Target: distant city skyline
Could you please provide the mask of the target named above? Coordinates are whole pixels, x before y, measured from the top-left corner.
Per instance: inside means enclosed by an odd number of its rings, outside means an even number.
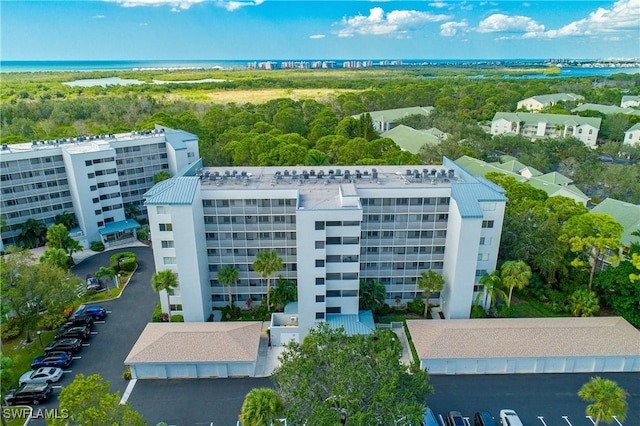
[[[594,1],[569,0],[559,1],[542,0],[528,1],[499,0],[495,1],[464,0],[460,1],[363,1],[310,0],[304,1],[272,0],[235,1],[221,0],[95,0],[91,1],[7,0],[0,2],[0,58],[4,61],[23,60],[218,60],[353,59],[369,60],[422,58],[427,59],[535,59],[558,58],[580,59],[635,58],[640,57],[640,0]]]

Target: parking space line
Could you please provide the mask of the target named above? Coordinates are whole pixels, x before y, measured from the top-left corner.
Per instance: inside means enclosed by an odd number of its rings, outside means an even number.
[[[445,425],[445,422],[441,414],[438,414],[438,417],[440,421],[440,424]]]
[[[613,419],[617,422],[619,426],[623,426],[621,422],[618,420],[616,416],[612,416]]]
[[[72,356],[73,361],[74,360],[80,359],[83,357],[79,356]]]
[[[592,417],[588,415],[585,417],[591,421],[593,425],[595,425],[595,421],[591,418]]]
[[[569,426],[573,426],[570,421],[569,422],[568,416],[562,416],[562,418],[566,421]]]
[[[544,420],[544,418],[545,417],[541,416],[536,417],[539,419],[544,426],[547,426]]]
[[[466,422],[467,426],[471,426],[470,419],[469,417],[463,417],[463,420]]]
[[[62,386],[60,385],[52,385],[51,388],[54,389],[62,389]]]
[[[97,332],[92,332],[89,334],[93,335],[97,335],[99,333]]]
[[[87,343],[83,343],[82,345],[83,347],[87,347],[91,345]]]
[[[106,322],[103,320],[99,321],[94,321],[94,324],[103,324]]]
[[[121,399],[120,404],[125,404],[127,401],[137,381],[137,379],[131,379],[129,382]]]

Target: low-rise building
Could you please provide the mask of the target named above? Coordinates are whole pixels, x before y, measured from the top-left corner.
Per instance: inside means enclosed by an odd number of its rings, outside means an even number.
[[[413,115],[419,115],[428,116],[435,107],[413,107],[401,108],[368,112],[372,120],[374,129],[381,133],[391,130],[395,126],[395,122],[403,118]],[[354,118],[359,118],[362,114],[354,115]]]
[[[536,95],[517,102],[517,110],[539,111],[546,107],[555,105],[559,102],[578,102],[584,100],[583,96],[572,93],[555,93],[557,94]]]
[[[597,146],[597,138],[601,123],[601,118],[573,116],[575,115],[531,113],[517,112],[513,113],[507,112],[497,112],[492,120],[491,129],[491,135],[510,134],[520,135],[531,139],[548,138],[574,137],[580,140],[587,146],[594,148]]]
[[[624,138],[623,143],[627,145],[640,145],[640,123],[637,123],[627,130],[624,134],[625,134]]]
[[[629,108],[640,107],[640,96],[634,95],[626,95],[622,96],[620,107],[625,108]]]
[[[207,321],[214,307],[228,305],[227,288],[218,282],[218,272],[225,264],[239,268],[239,280],[232,285],[233,302],[237,305],[261,301],[267,293],[265,282],[252,265],[260,251],[276,250],[284,265],[274,276],[296,281],[298,292],[297,306],[273,323],[288,335],[281,340],[301,340],[319,320],[348,326],[355,330],[365,328],[369,320],[359,312],[359,280],[380,280],[385,286],[387,304],[406,303],[423,294],[416,284],[420,273],[430,269],[441,273],[446,283],[444,291],[433,296],[446,318],[468,318],[475,295],[483,289],[477,284],[480,277],[495,270],[506,199],[502,189],[445,158],[442,166],[422,166],[418,169],[395,166],[352,166],[340,168],[248,167],[233,170],[222,168],[203,168],[198,164],[178,176],[155,186],[145,195],[154,247],[154,260],[157,271],[168,269],[178,274],[179,286],[170,297],[170,307],[162,295],[163,312],[182,313],[186,321]]]
[[[410,152],[414,154],[418,154],[421,148],[425,145],[433,146],[437,145],[447,138],[447,135],[443,132],[435,128],[433,128],[426,130],[417,130],[405,125],[398,125],[387,131],[380,134],[380,137],[392,139],[402,150]]]
[[[608,115],[617,114],[636,115],[640,115],[640,110],[629,107],[621,107],[613,105],[608,105],[588,103],[585,103],[571,110],[571,112],[576,113],[586,111],[596,111]]]

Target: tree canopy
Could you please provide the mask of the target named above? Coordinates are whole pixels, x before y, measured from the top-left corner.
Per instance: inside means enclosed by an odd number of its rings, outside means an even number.
[[[286,418],[293,424],[303,424],[320,426],[341,424],[365,426],[381,424],[390,425],[402,418],[414,424],[420,424],[427,394],[431,393],[427,372],[414,365],[408,366],[400,362],[402,347],[396,335],[388,330],[376,330],[370,336],[358,335],[348,336],[343,329],[333,329],[324,321],[311,331],[302,343],[290,342],[280,356],[281,366],[274,372],[276,390],[286,405]]]

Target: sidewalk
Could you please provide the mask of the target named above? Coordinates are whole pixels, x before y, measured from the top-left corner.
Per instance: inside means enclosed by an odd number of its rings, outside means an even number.
[[[271,376],[276,367],[280,366],[280,363],[278,359],[279,355],[284,351],[284,346],[275,346],[269,347],[268,342],[268,335],[266,331],[270,324],[268,321],[263,322],[262,334],[261,334],[255,371],[255,377],[267,377]]]
[[[125,249],[128,247],[147,247],[147,245],[143,243],[136,239],[130,239],[117,243],[111,243],[110,247],[105,248],[104,252],[115,250]],[[74,253],[72,256],[75,265],[79,264],[84,260],[88,258],[102,252],[97,252],[92,250],[88,248],[86,248],[81,251]],[[47,249],[46,245],[29,250],[37,262],[43,254]]]

